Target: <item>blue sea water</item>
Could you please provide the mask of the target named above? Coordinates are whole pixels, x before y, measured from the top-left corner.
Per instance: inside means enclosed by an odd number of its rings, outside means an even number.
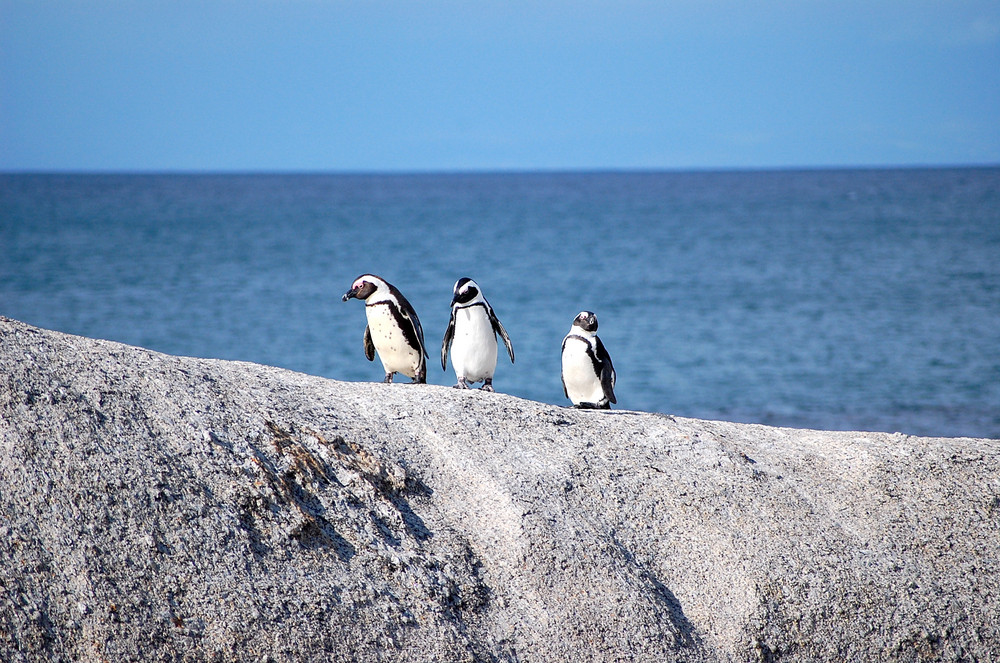
[[[495,380],[497,390],[548,403],[566,404],[559,377],[561,341],[579,310],[594,310],[617,370],[619,407],[689,416],[817,428],[897,431],[916,434],[1000,437],[1000,168],[957,169],[367,175],[0,174],[0,314],[43,327],[134,344],[173,354],[255,361],[342,380],[380,381],[381,364],[365,361],[361,341],[365,323],[361,304],[339,300],[357,275],[372,271],[397,285],[418,311],[429,345],[428,381],[450,386],[456,377],[441,370],[439,358],[453,284],[461,276],[475,277],[509,332],[518,358],[512,366],[502,352]]]

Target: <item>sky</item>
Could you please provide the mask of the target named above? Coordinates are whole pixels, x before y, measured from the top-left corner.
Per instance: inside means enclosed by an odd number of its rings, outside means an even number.
[[[958,165],[1000,164],[1000,3],[995,0],[815,0],[747,2],[743,0],[507,0],[369,0],[0,0],[0,171],[394,171],[689,169]]]

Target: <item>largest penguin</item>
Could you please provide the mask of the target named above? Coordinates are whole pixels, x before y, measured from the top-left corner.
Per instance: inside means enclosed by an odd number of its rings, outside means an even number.
[[[513,364],[514,354],[509,337],[477,283],[468,277],[462,277],[454,286],[450,320],[442,342],[441,355],[441,367],[446,370],[447,356],[450,347],[453,365],[458,381],[456,388],[469,389],[468,382],[483,382],[482,390],[493,392],[492,380],[496,368],[498,348],[496,334],[501,336]]]
[[[394,373],[401,373],[411,378],[414,383],[426,383],[426,352],[422,328],[414,309],[398,289],[380,277],[370,274],[363,274],[354,281],[350,289],[343,296],[344,303],[353,297],[364,301],[367,321],[363,340],[365,355],[369,361],[374,361],[376,350],[385,370],[385,383],[392,383]]]

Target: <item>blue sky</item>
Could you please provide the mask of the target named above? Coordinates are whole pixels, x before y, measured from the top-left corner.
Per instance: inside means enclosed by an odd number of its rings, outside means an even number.
[[[561,2],[257,0],[0,0],[0,170],[391,171],[527,169],[735,168],[979,164],[1000,164],[1000,1],[800,1],[795,2],[583,0]]]

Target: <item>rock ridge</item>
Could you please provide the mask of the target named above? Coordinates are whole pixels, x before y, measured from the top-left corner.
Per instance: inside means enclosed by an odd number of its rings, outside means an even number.
[[[0,661],[631,661],[1000,661],[1000,440],[774,428],[627,411],[578,411],[512,397],[436,386],[339,382],[257,364],[170,356],[135,347],[48,331],[0,317]]]

